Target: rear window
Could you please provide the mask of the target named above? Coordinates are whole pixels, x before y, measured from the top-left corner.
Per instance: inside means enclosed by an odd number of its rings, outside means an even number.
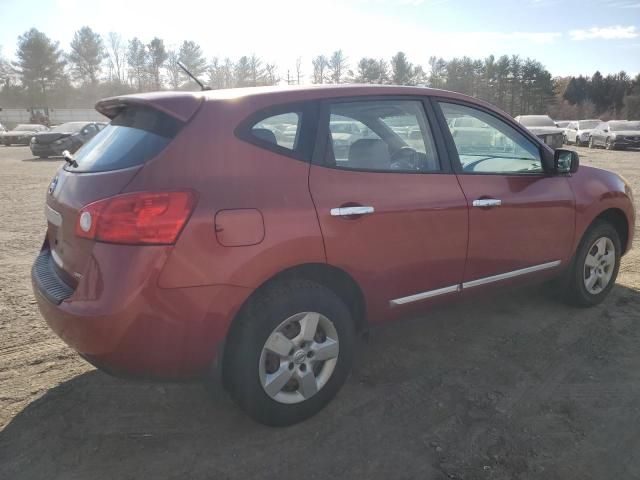
[[[129,107],[120,112],[112,121],[78,151],[74,157],[79,167],[66,166],[66,169],[75,172],[100,172],[121,169],[143,164],[161,152],[177,134],[182,126],[181,122],[161,112],[145,107]]]

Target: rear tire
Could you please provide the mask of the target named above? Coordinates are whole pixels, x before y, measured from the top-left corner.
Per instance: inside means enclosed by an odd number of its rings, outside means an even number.
[[[354,322],[347,307],[342,300],[329,289],[308,280],[292,280],[271,285],[251,299],[240,312],[229,335],[223,367],[223,382],[233,399],[256,421],[271,426],[286,426],[302,421],[315,414],[327,405],[338,392],[351,370],[355,335]]]
[[[609,222],[598,220],[588,228],[576,252],[571,266],[567,274],[565,285],[565,300],[572,305],[580,307],[589,307],[597,305],[604,300],[615,283],[619,269],[621,252],[621,242],[617,231]]]

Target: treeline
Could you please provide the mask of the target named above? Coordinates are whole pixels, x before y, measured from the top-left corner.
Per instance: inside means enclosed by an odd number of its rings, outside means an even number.
[[[512,114],[548,113],[557,116],[577,117],[578,113],[620,117],[637,111],[637,99],[640,77],[632,80],[623,72],[605,77],[598,72],[591,77],[556,78],[538,61],[516,55],[475,59],[465,57],[448,60],[436,57],[429,58],[426,66],[411,63],[403,51],[388,59],[366,57],[352,62],[341,50],[313,57],[305,70],[301,57],[296,58],[294,70],[280,71],[277,65],[252,54],[235,59],[214,57],[208,60],[201,47],[194,41],[185,40],[178,47],[169,47],[157,36],[146,43],[137,37],[127,40],[114,31],[103,37],[86,26],[75,32],[68,53],[62,50],[58,42],[53,41],[40,31],[32,29],[19,36],[15,61],[10,63],[0,58],[0,107],[86,107],[104,96],[166,89],[181,90],[197,89],[197,85],[179,68],[178,61],[213,89],[296,83],[355,83],[423,85],[456,91],[484,99]]]
[[[568,78],[562,96],[563,101],[574,108],[578,116],[603,116],[617,118],[640,119],[640,73],[633,80],[624,72],[604,76],[597,70],[591,77],[581,76]]]

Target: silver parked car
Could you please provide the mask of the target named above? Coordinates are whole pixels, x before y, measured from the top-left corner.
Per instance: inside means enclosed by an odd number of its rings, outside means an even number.
[[[562,148],[564,137],[564,131],[562,128],[558,128],[553,120],[548,115],[522,115],[515,117],[515,120],[523,125],[546,144],[553,148]]]
[[[6,146],[15,145],[28,145],[35,134],[39,132],[49,131],[48,127],[38,124],[19,124],[12,130],[0,134],[0,142]]]
[[[572,121],[565,129],[565,134],[564,143],[568,144],[572,143],[579,146],[587,144],[592,131],[602,121],[598,119],[589,119],[587,120]]]
[[[592,131],[589,138],[589,147],[594,148],[597,146],[602,146],[607,149],[611,150],[615,149],[636,148],[640,148],[640,121],[633,121],[617,120],[619,121],[600,122]]]

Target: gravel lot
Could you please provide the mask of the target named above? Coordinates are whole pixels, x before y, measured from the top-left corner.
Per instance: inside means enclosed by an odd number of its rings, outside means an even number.
[[[640,479],[640,247],[624,257],[618,283],[605,303],[591,310],[576,310],[549,298],[541,287],[509,291],[491,298],[478,298],[431,311],[427,315],[373,331],[367,342],[362,342],[354,372],[331,406],[305,423],[285,429],[264,428],[248,419],[219,391],[209,392],[200,384],[165,384],[137,383],[109,377],[85,363],[51,333],[39,315],[30,289],[29,270],[44,235],[43,205],[46,188],[60,161],[32,160],[27,147],[0,147],[0,338],[0,479],[226,478],[507,479]],[[634,184],[640,211],[640,152],[612,152],[579,148],[582,162],[618,171]]]

